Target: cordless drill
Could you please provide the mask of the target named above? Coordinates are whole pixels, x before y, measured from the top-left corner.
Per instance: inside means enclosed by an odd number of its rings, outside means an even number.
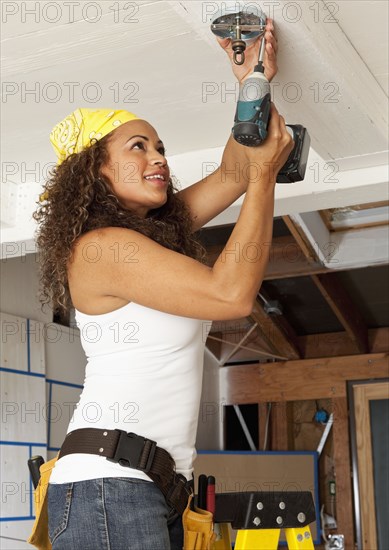
[[[264,74],[263,59],[265,47],[265,38],[263,35],[258,62],[253,71],[243,82],[240,86],[239,95],[232,131],[234,138],[240,143],[248,147],[258,146],[266,139],[270,112],[271,101],[270,84]],[[286,125],[287,129],[294,141],[295,145],[286,162],[278,173],[276,181],[280,183],[289,183],[304,180],[310,145],[310,138],[306,128],[300,125]]]

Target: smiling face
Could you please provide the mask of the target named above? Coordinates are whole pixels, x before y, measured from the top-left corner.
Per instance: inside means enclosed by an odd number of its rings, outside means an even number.
[[[148,211],[162,206],[167,201],[167,191],[170,173],[165,156],[165,149],[154,128],[146,121],[137,119],[123,124],[113,131],[108,144],[109,161],[102,169],[102,173],[109,178],[114,192],[122,204],[143,218],[147,215]],[[151,174],[155,178],[148,178]]]

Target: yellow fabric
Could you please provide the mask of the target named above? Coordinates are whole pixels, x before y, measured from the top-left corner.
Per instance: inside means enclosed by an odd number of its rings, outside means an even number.
[[[212,545],[216,538],[216,536],[213,530],[213,514],[210,512],[194,506],[194,510],[191,509],[191,502],[194,495],[190,495],[187,506],[183,514],[182,519],[184,534],[184,543],[183,550],[211,550]]]
[[[123,110],[101,109],[79,108],[69,115],[55,126],[50,135],[50,139],[58,158],[58,164],[61,164],[71,153],[79,153],[85,148],[91,145],[91,139],[99,140],[122,124],[134,120],[139,119],[139,117],[133,113]]]
[[[40,477],[38,485],[34,491],[35,519],[32,530],[27,542],[34,546],[39,550],[51,550],[52,548],[48,533],[48,498],[47,493],[50,476],[60,453],[57,453],[57,456],[41,465],[40,468]]]

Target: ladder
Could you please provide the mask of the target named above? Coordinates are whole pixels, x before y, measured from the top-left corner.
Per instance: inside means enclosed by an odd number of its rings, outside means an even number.
[[[229,526],[238,530],[234,550],[276,550],[278,547],[281,529],[285,530],[286,540],[289,550],[309,550],[314,549],[312,537],[309,524],[316,520],[316,516],[312,494],[308,491],[300,492],[254,492],[216,493],[215,500],[214,526],[217,537],[212,546],[212,550],[231,550]]]

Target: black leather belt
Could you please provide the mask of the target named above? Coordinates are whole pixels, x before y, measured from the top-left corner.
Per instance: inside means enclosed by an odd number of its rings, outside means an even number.
[[[188,481],[183,475],[176,472],[174,458],[164,449],[157,446],[156,442],[133,433],[117,429],[112,430],[93,428],[81,428],[68,433],[61,447],[58,459],[72,453],[84,453],[102,456],[113,462],[118,463],[122,466],[137,469],[146,473],[155,483],[163,493],[168,504],[177,512],[169,517],[169,523],[184,511],[187,505],[189,496],[194,491],[193,480]]]

